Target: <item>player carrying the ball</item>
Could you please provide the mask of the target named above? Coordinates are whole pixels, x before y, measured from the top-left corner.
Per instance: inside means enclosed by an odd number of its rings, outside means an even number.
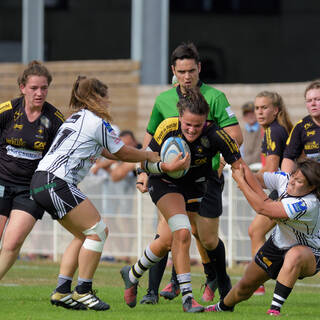
[[[239,168],[240,164],[246,166],[240,155],[238,147],[234,140],[222,129],[217,126],[213,121],[206,121],[209,110],[208,104],[198,88],[187,90],[186,95],[181,97],[177,105],[179,116],[166,119],[159,125],[149,145],[151,150],[160,152],[162,146],[169,137],[181,137],[187,142],[191,152],[181,159],[182,152],[170,163],[161,162],[155,163],[145,162],[145,168],[149,173],[148,189],[152,199],[167,222],[170,229],[167,237],[162,236],[154,240],[148,245],[140,259],[132,266],[126,266],[121,269],[121,273],[125,286],[124,299],[129,307],[135,307],[136,303],[138,282],[143,274],[171,250],[172,255],[182,296],[183,311],[188,312],[201,312],[205,309],[193,299],[191,280],[189,251],[191,240],[191,227],[188,212],[199,212],[200,203],[205,191],[206,181],[213,173],[211,159],[217,152],[221,152],[226,162],[234,168]],[[176,179],[170,177],[167,173],[185,169],[190,168],[183,177]]]

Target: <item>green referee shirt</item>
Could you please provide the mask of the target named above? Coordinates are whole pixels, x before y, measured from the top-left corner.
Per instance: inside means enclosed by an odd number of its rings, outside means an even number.
[[[200,87],[200,91],[209,105],[210,110],[208,116],[208,120],[213,120],[221,128],[239,123],[235,115],[232,111],[229,103],[224,93],[199,81],[198,86]],[[172,88],[160,94],[156,99],[150,118],[147,128],[147,132],[153,136],[159,124],[166,118],[178,116],[178,112],[177,105],[179,98],[182,94],[179,86],[175,88]],[[218,169],[219,165],[220,154],[217,154],[213,159],[213,169]]]

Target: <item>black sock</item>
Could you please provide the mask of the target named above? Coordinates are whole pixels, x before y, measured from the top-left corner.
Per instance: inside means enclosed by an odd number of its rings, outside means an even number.
[[[219,306],[221,310],[226,311],[232,311],[234,310],[234,306],[230,307],[225,305],[223,301],[224,300],[220,300],[219,303],[218,307]]]
[[[179,285],[178,278],[177,280],[177,275],[174,265],[172,267],[171,282],[173,282],[178,285]]]
[[[216,273],[213,265],[210,261],[209,263],[203,263],[204,272],[206,276],[207,280],[207,282],[208,282],[212,281],[216,279]]]
[[[220,296],[221,299],[225,297],[226,293],[227,294],[231,287],[230,279],[226,271],[226,261],[225,248],[224,244],[220,238],[217,246],[216,249],[212,250],[206,250],[211,262],[215,269],[217,278],[218,285]]]
[[[92,281],[86,282],[88,281],[78,281],[78,283],[76,287],[76,289],[75,287],[77,293],[82,294],[87,293],[92,290]]]
[[[65,279],[63,283],[61,283],[58,287],[57,285],[56,291],[58,291],[60,293],[67,293],[71,292],[71,288],[72,280],[67,280]]]
[[[276,284],[273,297],[272,303],[270,309],[276,310],[280,312],[282,306],[289,295],[291,293],[292,289],[284,285],[277,281]]]
[[[148,291],[149,291],[153,290],[155,294],[158,294],[160,284],[165,270],[168,258],[168,254],[166,254],[161,260],[149,269],[149,278]],[[159,237],[158,233],[155,237],[155,239],[159,238]]]

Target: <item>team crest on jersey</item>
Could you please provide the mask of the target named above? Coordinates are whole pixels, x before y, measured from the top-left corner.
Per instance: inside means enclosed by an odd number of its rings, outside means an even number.
[[[302,211],[307,210],[307,207],[303,201],[298,201],[298,202],[291,204],[291,205],[295,212],[297,212],[297,213]]]
[[[203,152],[203,150],[202,146],[197,146],[197,154],[202,154]]]
[[[208,137],[204,136],[200,139],[202,145],[206,148],[210,148],[210,143]]]

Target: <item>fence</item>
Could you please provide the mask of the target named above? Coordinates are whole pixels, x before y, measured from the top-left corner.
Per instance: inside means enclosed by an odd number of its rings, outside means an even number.
[[[157,222],[157,211],[148,194],[142,194],[133,190],[128,194],[114,194],[115,188],[108,188],[108,179],[104,176],[87,176],[80,186],[81,190],[86,193],[98,209],[109,228],[109,235],[104,248],[102,257],[133,257],[140,256],[143,249],[154,238]],[[250,240],[247,233],[248,227],[255,214],[232,179],[231,170],[227,168],[224,172],[225,178],[225,186],[223,194],[223,214],[220,219],[220,235],[226,246],[228,264],[231,268],[233,262],[247,261],[251,259]],[[21,253],[33,253],[53,256],[54,260],[58,260],[66,247],[73,237],[46,213],[44,218],[38,222],[33,230],[24,243]],[[193,238],[190,252],[191,258],[199,258],[194,239]]]

